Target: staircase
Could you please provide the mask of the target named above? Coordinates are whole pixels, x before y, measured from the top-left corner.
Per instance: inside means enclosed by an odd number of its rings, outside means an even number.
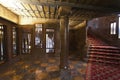
[[[89,56],[88,61],[89,62],[95,62],[108,64],[112,64],[115,65],[113,64],[119,65],[120,63],[120,48],[111,46],[101,46],[92,45],[89,47],[88,54],[88,58]]]

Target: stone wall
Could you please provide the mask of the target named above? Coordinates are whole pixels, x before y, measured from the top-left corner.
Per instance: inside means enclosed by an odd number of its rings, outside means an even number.
[[[80,57],[82,60],[86,54],[86,24],[84,24],[84,25],[80,27],[77,29],[70,30],[70,35],[69,33],[70,36],[69,37],[70,43],[69,41],[69,45],[70,49],[69,47],[70,54],[77,56],[75,57]]]
[[[92,20],[88,22],[88,28],[92,29],[91,30],[91,34],[94,34],[95,35],[102,40],[110,45],[119,46],[120,42],[120,39],[118,39],[118,20],[118,16],[112,15],[113,16],[109,16],[97,18]],[[113,23],[111,22],[116,22],[117,24],[117,31],[116,29],[117,33],[117,34],[113,35],[110,34],[110,23]]]

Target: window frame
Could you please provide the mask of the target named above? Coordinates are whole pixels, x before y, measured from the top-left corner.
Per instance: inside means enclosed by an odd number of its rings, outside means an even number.
[[[116,29],[117,31],[117,23],[115,22],[111,22],[110,25],[110,34],[112,35],[116,35],[117,33]]]

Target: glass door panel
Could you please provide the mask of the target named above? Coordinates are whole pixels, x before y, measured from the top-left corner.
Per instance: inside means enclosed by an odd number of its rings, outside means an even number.
[[[54,35],[55,31],[53,28],[46,28],[41,25],[43,24],[36,24],[35,27],[35,47],[39,49],[40,52],[40,50],[44,52],[45,50],[45,53],[54,53],[55,51],[55,40],[54,42],[55,38],[54,40],[55,34]]]
[[[3,43],[4,39],[4,32],[3,27],[4,26],[0,25],[0,61],[3,61],[5,59],[4,56],[4,46],[3,48],[4,44],[3,46],[4,41]]]
[[[42,33],[43,29],[42,28],[42,24],[37,24],[35,27],[35,46],[39,48],[42,48],[43,44],[41,43],[43,43],[42,38]]]
[[[22,46],[22,53],[30,53],[31,51],[31,34],[29,33],[23,33]]]
[[[16,48],[16,27],[13,27],[13,33],[12,31],[13,35],[13,55],[17,55]]]
[[[54,53],[54,43],[55,45],[54,41],[55,43],[54,38],[54,29],[46,29],[46,53]]]

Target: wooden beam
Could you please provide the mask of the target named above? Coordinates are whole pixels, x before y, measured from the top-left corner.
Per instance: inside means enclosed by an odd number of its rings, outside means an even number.
[[[79,12],[80,14],[79,10],[75,10],[73,15],[70,17],[74,18],[77,14],[78,15]]]
[[[42,17],[37,5],[36,4],[36,8],[39,13],[40,17],[42,18]]]
[[[57,6],[55,6],[54,11],[54,19],[56,14],[57,8]]]
[[[100,7],[91,5],[79,4],[72,3],[66,2],[55,1],[53,2],[40,2],[40,3],[37,1],[32,2],[28,0],[19,0],[18,2],[29,4],[37,5],[41,5],[52,6],[58,6],[56,5],[60,6],[64,6],[75,7],[79,9],[83,9],[92,10],[105,12],[109,12],[114,13],[112,12],[116,13],[114,12],[120,12],[120,9],[115,8],[101,7],[103,6]]]
[[[45,19],[46,17],[46,12],[45,14],[44,6],[42,4],[42,8],[44,15]]]
[[[36,17],[38,17],[32,8],[30,4],[28,4],[30,8]]]
[[[60,6],[56,6],[56,11],[55,18],[58,19],[59,17],[59,11],[58,11]]]
[[[26,15],[22,15],[25,16],[30,17],[22,10],[21,11],[22,12]],[[20,10],[20,8],[15,4],[16,7]],[[24,7],[22,3],[21,5]],[[16,10],[17,10],[17,9],[16,8]]]
[[[24,8],[24,9],[28,11],[22,3],[21,4]],[[33,17],[30,13],[29,11],[30,16]]]
[[[50,6],[48,6],[49,10],[48,13],[49,11],[49,18],[51,18],[51,15]]]

